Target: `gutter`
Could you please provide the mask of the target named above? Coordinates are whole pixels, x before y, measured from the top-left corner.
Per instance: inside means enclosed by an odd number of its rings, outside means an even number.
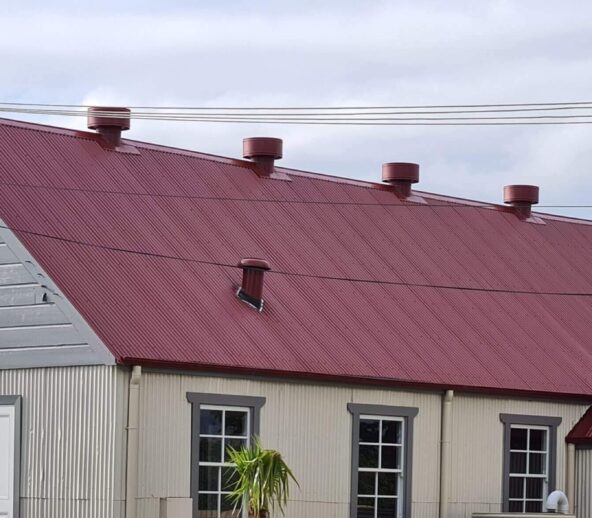
[[[141,366],[135,365],[132,369],[129,384],[128,414],[127,433],[127,449],[126,472],[126,491],[125,518],[136,518],[137,514],[138,469],[139,422],[139,388],[142,371]]]
[[[451,444],[452,408],[454,393],[453,390],[447,390],[442,397],[441,426],[440,457],[440,483],[439,506],[439,518],[448,518],[449,496],[450,450]]]

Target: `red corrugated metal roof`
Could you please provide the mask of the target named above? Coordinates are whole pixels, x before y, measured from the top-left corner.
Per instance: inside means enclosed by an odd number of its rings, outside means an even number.
[[[592,406],[588,410],[566,437],[566,442],[577,444],[587,444],[592,445]]]
[[[547,216],[544,225],[526,223],[503,209],[470,207],[456,199],[424,194],[427,205],[401,202],[386,186],[288,170],[292,182],[258,177],[247,162],[128,141],[139,149],[139,155],[105,151],[92,134],[6,121],[0,123],[0,216],[10,227],[60,237],[67,241],[17,231],[17,235],[121,362],[391,383],[487,390],[592,396],[592,347],[590,340],[592,297],[479,291],[483,288],[521,292],[592,292],[592,226],[587,222]],[[263,257],[274,269],[265,276],[265,310],[259,314],[233,295],[242,273],[238,269],[177,259],[173,257],[235,265],[242,257]],[[434,288],[427,285],[474,288],[470,290]],[[149,255],[121,252],[116,248],[141,251]]]

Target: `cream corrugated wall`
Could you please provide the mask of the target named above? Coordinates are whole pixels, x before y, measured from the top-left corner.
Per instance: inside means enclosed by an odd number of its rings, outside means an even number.
[[[124,389],[125,375],[114,366],[45,368],[0,371],[0,395],[22,395],[21,506],[21,518],[115,518],[119,517],[120,501],[124,496],[122,481],[124,464],[115,460],[123,450],[123,438],[121,422],[125,411],[124,398],[117,396]]]
[[[592,449],[576,449],[576,512],[577,518],[592,518]]]
[[[418,407],[420,411],[415,420],[413,498],[414,518],[435,517],[437,512],[439,431],[440,427],[440,395],[432,394],[332,386],[147,373],[143,374],[141,384],[141,415],[139,472],[140,476],[138,514],[144,518],[158,518],[159,497],[188,497],[190,488],[190,456],[191,408],[186,398],[187,392],[264,396],[267,400],[261,414],[261,436],[265,446],[280,450],[297,476],[302,489],[294,488],[286,514],[287,518],[303,517],[344,518],[349,515],[350,484],[351,416],[347,410],[348,402]]]
[[[187,498],[190,490],[190,406],[186,398],[187,392],[264,396],[267,400],[261,414],[261,435],[265,446],[279,449],[293,468],[301,485],[301,490],[295,489],[286,514],[287,518],[306,516],[329,518],[349,517],[350,483],[351,417],[346,408],[348,402],[419,407],[419,413],[415,421],[413,459],[413,518],[436,518],[438,514],[440,421],[441,417],[441,394],[302,383],[295,383],[144,372],[141,383],[139,486],[139,517],[159,518],[159,499],[167,497]],[[457,395],[453,404],[451,471],[450,518],[469,518],[474,511],[500,511],[502,492],[503,429],[499,413],[560,416],[563,420],[558,432],[557,484],[561,489],[564,484],[564,436],[586,410],[588,405]]]
[[[565,463],[566,447],[564,439],[567,434],[587,409],[589,405],[555,402],[534,401],[463,395],[457,395],[454,400],[453,409],[453,418],[451,468],[450,518],[469,518],[472,512],[497,512],[501,511],[503,466],[503,425],[498,417],[502,413],[562,417],[562,422],[557,431],[557,467],[556,482],[557,488],[565,491]]]

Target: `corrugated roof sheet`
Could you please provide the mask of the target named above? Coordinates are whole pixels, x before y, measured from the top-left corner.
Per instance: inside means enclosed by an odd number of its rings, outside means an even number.
[[[592,406],[588,410],[566,437],[566,441],[570,443],[592,445]]]
[[[592,293],[592,225],[563,218],[546,216],[544,225],[526,223],[501,208],[468,207],[452,198],[424,194],[427,206],[402,202],[385,186],[287,170],[291,182],[258,177],[247,162],[133,142],[141,154],[118,153],[103,149],[92,134],[6,121],[0,123],[0,216],[14,230],[26,246],[121,362],[279,374],[473,389],[592,396],[591,297],[476,291],[480,289],[547,292]],[[265,280],[265,310],[259,314],[233,296],[242,274],[238,269],[196,262],[203,261],[233,265],[248,256],[265,258],[273,265]],[[377,281],[472,288],[465,290],[387,284]],[[142,251],[144,255],[112,250],[116,248]],[[29,232],[64,238],[58,240]]]

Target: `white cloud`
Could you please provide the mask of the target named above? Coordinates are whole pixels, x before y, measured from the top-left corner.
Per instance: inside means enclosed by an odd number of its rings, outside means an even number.
[[[592,4],[583,0],[562,4],[548,0],[449,1],[367,2],[310,0],[209,2],[102,1],[89,8],[71,0],[53,1],[50,11],[42,2],[14,2],[4,11],[0,41],[0,58],[3,63],[0,100],[135,105],[330,105],[359,104],[455,104],[587,99],[592,78],[592,34],[589,28]],[[375,128],[237,125],[134,121],[129,137],[239,157],[242,136],[267,134],[285,137],[285,164],[294,167],[379,180],[381,162],[397,160],[418,161],[422,166],[422,189],[499,202],[503,183],[540,183],[542,203],[586,203],[592,192],[592,179],[586,172],[592,158],[589,144],[592,126],[467,128],[459,127],[385,127]],[[50,122],[83,128],[84,120],[62,119]],[[592,217],[592,211],[580,211],[576,214]]]

